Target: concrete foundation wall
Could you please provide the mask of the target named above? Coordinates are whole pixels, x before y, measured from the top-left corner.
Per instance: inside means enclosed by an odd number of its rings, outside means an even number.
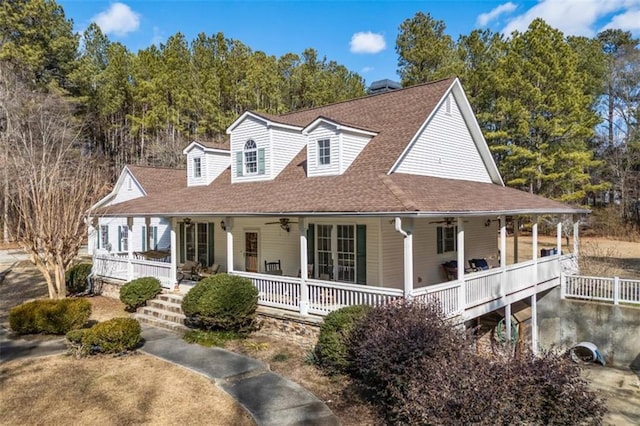
[[[539,343],[542,348],[558,347],[567,349],[580,342],[587,341],[594,343],[602,354],[607,364],[615,367],[640,369],[640,307],[633,307],[568,299],[562,300],[560,296],[560,289],[556,288],[538,300]]]

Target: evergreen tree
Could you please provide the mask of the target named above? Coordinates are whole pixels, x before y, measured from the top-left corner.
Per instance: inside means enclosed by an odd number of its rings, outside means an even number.
[[[19,66],[29,81],[41,86],[45,86],[52,82],[65,89],[69,86],[68,77],[74,67],[78,44],[78,39],[73,30],[73,24],[71,20],[66,19],[63,9],[53,0],[5,0],[0,3],[0,60],[8,60]]]

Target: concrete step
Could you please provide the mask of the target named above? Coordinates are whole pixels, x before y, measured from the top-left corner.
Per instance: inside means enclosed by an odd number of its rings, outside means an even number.
[[[160,318],[141,313],[138,313],[133,316],[141,323],[168,330],[182,334],[189,330],[189,328],[182,324],[178,324],[178,323],[161,319]]]
[[[167,321],[174,322],[178,324],[183,324],[186,317],[184,314],[170,311],[161,308],[146,306],[139,309],[139,313],[152,317]]]
[[[159,293],[154,300],[159,300],[177,304],[181,304],[183,299],[184,295],[175,293]]]
[[[147,302],[147,307],[150,307],[171,312],[178,313],[182,314],[183,312],[180,303],[176,303],[169,301],[157,299],[152,299]]]

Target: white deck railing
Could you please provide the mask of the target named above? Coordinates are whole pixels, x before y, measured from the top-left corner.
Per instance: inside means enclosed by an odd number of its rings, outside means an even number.
[[[452,317],[461,313],[461,304],[459,300],[459,296],[460,282],[456,281],[454,282],[450,282],[422,287],[423,288],[414,289],[411,294],[414,299],[438,304],[445,317]]]
[[[465,274],[463,284],[459,281],[451,281],[413,289],[410,294],[413,298],[438,302],[446,316],[455,316],[468,309],[489,303],[554,279],[558,279],[565,264],[575,264],[571,254],[562,256],[557,255],[511,265],[503,270],[499,268]],[[394,288],[376,287],[313,279],[307,279],[308,313],[323,315],[342,307],[360,304],[381,305],[403,298],[403,290]],[[125,258],[119,255],[98,254],[94,256],[94,272],[100,276],[122,280],[128,280],[144,276],[156,276],[164,287],[172,287],[173,281],[171,263]],[[293,311],[303,312],[301,305],[303,298],[300,278],[284,276],[234,271],[233,273],[250,279],[259,291],[259,304],[266,306]],[[632,303],[640,299],[640,283],[629,280],[619,280],[618,289],[618,300]],[[593,284],[594,291],[583,297],[572,283],[571,292],[579,297],[589,298],[606,297],[597,292],[599,287],[605,288],[606,284]],[[613,290],[607,290],[609,294],[613,295]]]
[[[129,274],[129,259],[119,254],[95,254],[93,258],[93,273],[98,276],[126,281],[142,277],[150,276],[155,277],[160,281],[162,286],[169,289],[172,285],[171,263],[138,259],[131,259],[132,271],[132,275]]]
[[[587,300],[592,300],[610,302],[614,304],[624,303],[633,304],[640,304],[640,280],[625,279],[617,277],[610,278],[572,275],[567,275],[563,281],[563,286],[562,293],[563,297]]]
[[[398,289],[351,284],[316,280],[307,280],[309,295],[309,312],[321,315],[325,315],[341,307],[365,304],[363,305],[377,306],[387,304],[396,300],[403,298],[403,291]]]

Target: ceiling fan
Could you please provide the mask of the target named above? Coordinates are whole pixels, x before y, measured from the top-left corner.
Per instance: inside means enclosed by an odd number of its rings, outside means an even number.
[[[438,221],[432,221],[428,223],[433,224],[443,224],[447,227],[451,227],[456,223],[456,219],[451,217],[446,217],[442,220]],[[464,221],[465,223],[468,221]]]
[[[279,224],[281,228],[287,232],[291,231],[290,230],[290,224],[296,224],[299,222],[293,222],[288,218],[279,218],[278,221],[270,222],[266,222],[265,225],[274,224]]]

